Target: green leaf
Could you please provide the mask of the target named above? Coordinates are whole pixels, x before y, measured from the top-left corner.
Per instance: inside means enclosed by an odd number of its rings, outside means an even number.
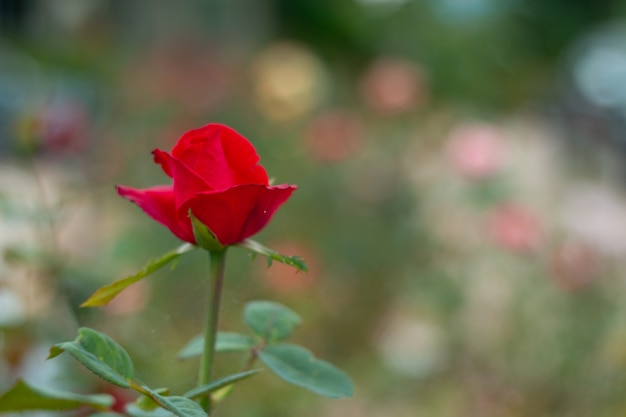
[[[133,364],[127,352],[116,342],[108,336],[89,328],[80,328],[78,331],[78,336],[74,341],[61,343],[51,347],[48,359],[55,357],[64,351],[66,351],[96,375],[115,385],[125,388],[130,388],[129,380],[132,380],[134,373]]]
[[[197,248],[197,247],[188,243],[185,243],[175,250],[169,252],[157,259],[152,260],[137,273],[114,282],[114,283],[104,286],[99,289],[80,305],[82,307],[97,307],[106,305],[127,287],[136,282],[144,278],[185,254]]]
[[[261,337],[266,341],[270,343],[282,340],[288,337],[292,334],[294,328],[301,323],[301,319],[295,312],[279,303],[268,301],[254,301],[247,304],[244,311],[244,319],[247,325],[252,329],[254,333]]]
[[[207,413],[200,407],[200,405],[188,398],[180,396],[165,396],[161,395],[147,387],[143,386],[142,391],[162,407],[180,417],[208,417]]]
[[[134,404],[140,409],[146,411],[151,411],[155,409],[159,406],[153,399],[148,396],[144,394],[135,400]],[[169,395],[169,388],[160,388],[152,390],[160,395]]]
[[[215,235],[206,225],[201,222],[192,214],[190,209],[188,213],[191,220],[194,236],[198,245],[199,246],[209,251],[220,251],[224,249],[224,247],[219,241]]]
[[[233,332],[218,332],[217,337],[215,348],[216,352],[247,351],[253,347],[255,343],[253,338],[247,335],[242,334]]]
[[[261,369],[256,369],[242,372],[224,377],[214,381],[208,384],[193,389],[184,394],[184,397],[190,398],[194,399],[209,394],[222,388],[248,378],[253,375],[261,371]]]
[[[216,352],[248,351],[254,346],[254,340],[249,336],[233,332],[218,332],[215,349]],[[188,344],[178,353],[177,357],[180,359],[187,359],[193,357],[202,355],[204,346],[204,335],[198,335],[188,342]]]
[[[83,395],[31,386],[19,379],[11,389],[0,396],[0,411],[5,412],[27,411],[38,410],[69,410],[85,406],[89,406],[98,409],[106,410],[114,404],[114,398],[108,394]]]
[[[130,403],[125,406],[125,411],[129,416],[134,417],[173,417],[173,413],[161,407],[158,407],[153,410],[147,411],[149,410],[144,410],[140,408],[135,404]]]
[[[354,389],[349,376],[329,363],[315,358],[309,351],[299,346],[288,344],[280,344],[267,347],[259,352],[259,358],[277,375],[284,380],[293,384],[327,397],[333,398],[352,397]]]
[[[180,396],[172,396],[168,397],[162,397],[163,407],[180,417],[208,417],[208,414],[204,411],[200,405],[193,401],[187,398]]]
[[[233,393],[235,386],[233,383],[232,385],[228,385],[218,390],[214,391],[211,395],[212,404],[215,405],[219,404],[222,401],[228,397]]]
[[[307,272],[308,268],[304,260],[298,256],[286,256],[274,251],[255,241],[250,239],[246,239],[236,245],[267,257],[268,266],[271,266],[273,260],[280,262],[293,267],[301,271]]]

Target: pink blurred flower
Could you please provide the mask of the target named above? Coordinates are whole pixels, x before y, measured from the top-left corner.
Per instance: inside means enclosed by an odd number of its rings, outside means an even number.
[[[472,179],[483,179],[492,176],[501,167],[502,161],[502,132],[495,127],[488,124],[468,124],[460,126],[449,135],[447,146],[447,154],[452,164],[454,169],[462,175]]]
[[[401,113],[419,106],[426,101],[426,86],[421,72],[416,65],[408,61],[396,59],[379,59],[370,67],[361,80],[360,89],[366,104],[378,113],[389,116]]]
[[[80,101],[70,97],[53,97],[40,107],[22,117],[18,122],[15,136],[19,146],[23,149],[31,151],[41,151],[52,154],[76,153],[84,149],[88,141],[90,132],[90,122],[87,109]]]
[[[39,125],[42,143],[45,148],[54,151],[80,151],[85,145],[88,138],[88,116],[85,107],[77,101],[67,98],[53,100],[45,106],[39,116]]]
[[[338,161],[347,158],[357,151],[361,144],[364,131],[362,123],[352,112],[341,110],[331,110],[319,115],[312,120],[307,128],[306,135],[306,139],[307,145],[312,155],[317,159],[323,161]]]
[[[534,213],[522,206],[514,204],[505,204],[496,207],[490,215],[488,222],[488,229],[495,242],[504,248],[518,252],[526,252],[531,251],[537,248],[541,242],[542,236],[541,228],[538,220]]]

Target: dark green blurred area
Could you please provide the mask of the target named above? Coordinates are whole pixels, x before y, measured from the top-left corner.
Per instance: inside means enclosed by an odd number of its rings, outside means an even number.
[[[82,0],[36,1],[0,0],[0,251],[0,391],[5,391],[17,376],[44,386],[91,392],[112,390],[68,360],[44,361],[49,345],[74,338],[77,326],[91,326],[116,338],[133,356],[139,377],[154,387],[169,386],[178,394],[194,386],[198,363],[177,361],[175,353],[203,328],[208,257],[199,250],[133,287],[110,308],[77,308],[96,288],[131,273],[180,243],[168,232],[114,192],[115,183],[141,188],[168,182],[149,154],[155,148],[169,150],[184,131],[212,122],[226,123],[251,140],[274,183],[297,184],[299,188],[256,240],[285,254],[305,257],[311,270],[305,276],[276,263],[270,268],[237,247],[229,251],[221,330],[244,331],[241,311],[247,300],[266,299],[282,302],[304,317],[295,340],[350,373],[357,389],[355,399],[331,401],[285,384],[267,372],[242,383],[217,411],[218,416],[533,416],[622,416],[626,411],[626,314],[623,269],[626,257],[626,207],[623,184],[626,143],[626,5],[625,1],[505,0],[318,0],[128,1]],[[217,363],[218,372],[238,371],[247,358],[227,353]]]

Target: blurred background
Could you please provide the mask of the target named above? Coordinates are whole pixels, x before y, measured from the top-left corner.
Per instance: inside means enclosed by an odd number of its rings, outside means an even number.
[[[330,401],[286,384],[267,372],[243,383],[219,409],[219,416],[437,417],[498,416],[622,416],[626,414],[626,195],[626,1],[510,0],[190,0],[184,1],[0,0],[0,393],[21,376],[36,385],[87,392],[114,392],[122,403],[133,398],[98,381],[66,357],[44,362],[51,344],[74,339],[78,325],[87,325],[110,334],[131,352],[142,380],[154,387],[168,385],[178,394],[195,385],[197,362],[174,359],[177,351],[203,328],[207,259],[201,251],[133,286],[108,308],[83,310],[76,307],[98,287],[138,270],[149,260],[179,245],[176,238],[114,192],[118,183],[140,188],[168,181],[149,154],[155,148],[169,150],[183,132],[213,121],[228,124],[250,139],[275,183],[297,184],[299,189],[256,240],[286,254],[305,257],[311,272],[299,275],[281,264],[270,267],[239,249],[230,250],[221,329],[245,331],[240,312],[247,301],[268,298],[288,305],[305,318],[293,339],[352,375],[356,388],[355,399]],[[238,368],[247,359],[230,353],[217,363],[221,374]]]

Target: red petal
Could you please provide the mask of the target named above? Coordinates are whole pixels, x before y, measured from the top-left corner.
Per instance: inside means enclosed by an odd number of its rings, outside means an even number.
[[[190,223],[187,217],[179,217],[177,213],[174,194],[172,186],[157,186],[142,190],[124,186],[117,186],[118,194],[136,204],[147,214],[152,218],[158,222],[169,228],[172,233],[182,240],[188,242],[195,244],[196,243]]]
[[[188,131],[179,140],[172,151],[172,156],[183,162],[201,177],[210,185],[211,189],[224,190],[237,185],[248,184],[259,184],[268,185],[268,177],[264,168],[258,164],[259,158],[253,146],[247,139],[231,128],[220,124],[209,124],[201,128]]]
[[[212,231],[223,245],[228,245],[237,243],[259,232],[270,220],[275,212],[290,196],[297,187],[292,185],[282,185],[271,187],[253,184],[237,186],[221,192],[200,193],[191,201],[189,206],[195,216]]]
[[[180,213],[181,216],[187,216],[187,209],[185,203],[199,192],[204,192],[213,190],[205,181],[181,161],[165,152],[156,149],[153,152],[155,162],[161,165],[165,172],[170,174],[174,181],[173,188],[176,209],[179,211],[184,209],[184,213]]]

